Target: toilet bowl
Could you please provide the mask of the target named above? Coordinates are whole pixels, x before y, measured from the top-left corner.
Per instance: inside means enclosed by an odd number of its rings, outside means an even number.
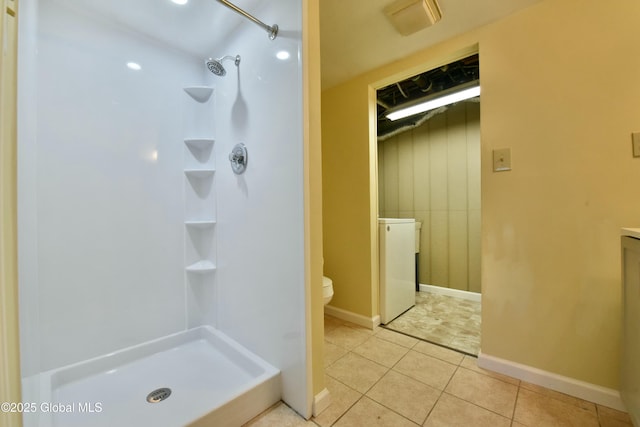
[[[333,289],[333,284],[331,279],[327,277],[323,276],[322,280],[324,305],[328,304],[332,298],[334,292]]]

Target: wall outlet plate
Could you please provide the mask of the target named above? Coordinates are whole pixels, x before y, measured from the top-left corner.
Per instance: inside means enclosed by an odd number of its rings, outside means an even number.
[[[640,132],[634,132],[636,133],[632,133],[632,147],[633,157],[640,157]]]
[[[511,161],[510,148],[505,148],[503,149],[497,149],[493,150],[493,172],[507,171],[511,171]]]

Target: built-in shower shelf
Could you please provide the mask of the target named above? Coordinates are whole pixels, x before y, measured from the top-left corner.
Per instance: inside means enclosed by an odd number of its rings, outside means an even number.
[[[213,92],[213,87],[207,86],[194,86],[190,87],[184,87],[184,91],[192,97],[196,101],[202,103],[207,102]]]
[[[212,146],[214,142],[214,139],[206,138],[191,138],[189,139],[185,139],[184,141],[187,146],[191,148],[194,148],[199,150],[203,150],[208,148]]]
[[[214,86],[183,86],[183,90],[190,96],[182,96],[184,132],[181,136],[183,141],[182,150],[184,154],[183,169],[184,173],[185,207],[184,227],[185,281],[198,298],[208,298],[210,291],[208,285],[216,282],[216,232],[215,167],[214,139],[215,131]],[[204,313],[199,307],[194,310],[189,310],[189,323],[198,324],[206,323],[206,319],[199,316],[211,317],[211,313]]]
[[[188,169],[183,172],[189,177],[201,178],[206,178],[211,176],[215,173],[215,169]]]
[[[216,221],[212,220],[197,220],[195,221],[185,221],[185,225],[188,227],[204,229],[213,227],[216,223]]]
[[[212,272],[216,270],[214,263],[208,260],[202,260],[197,262],[186,267],[186,271],[196,273],[202,274]]]

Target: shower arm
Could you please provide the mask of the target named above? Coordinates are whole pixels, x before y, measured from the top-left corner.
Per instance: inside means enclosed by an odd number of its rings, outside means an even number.
[[[226,0],[217,0],[221,3],[234,11],[239,14],[247,18],[264,29],[268,32],[269,39],[274,40],[278,33],[278,25],[274,24],[272,27],[259,20],[250,14]]]

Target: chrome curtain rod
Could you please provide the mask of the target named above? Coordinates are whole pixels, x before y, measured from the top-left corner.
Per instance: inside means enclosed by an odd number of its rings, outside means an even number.
[[[218,0],[219,2],[241,15],[247,18],[264,29],[268,32],[269,39],[274,40],[278,33],[278,25],[274,24],[272,27],[264,23],[245,11],[226,0]]]

